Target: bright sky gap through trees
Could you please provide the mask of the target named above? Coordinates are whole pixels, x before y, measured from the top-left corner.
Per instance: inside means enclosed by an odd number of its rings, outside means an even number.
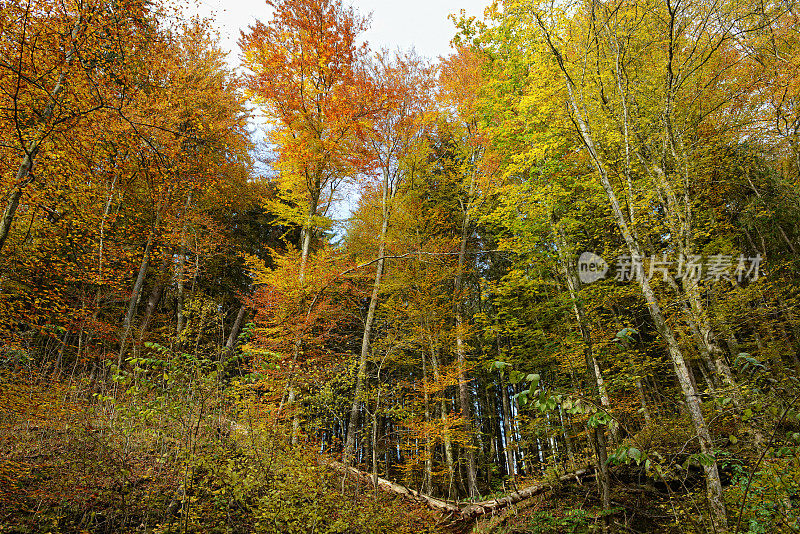
[[[371,27],[363,36],[374,49],[388,48],[415,49],[421,55],[433,58],[447,55],[450,51],[450,41],[456,32],[452,22],[447,17],[451,14],[458,15],[462,8],[470,16],[482,16],[484,10],[489,4],[489,0],[439,0],[425,1],[421,0],[397,1],[375,0],[355,0],[351,4],[363,14],[372,13]],[[230,52],[229,61],[234,65],[238,65],[239,50],[237,44],[239,33],[255,20],[267,18],[272,11],[263,0],[251,0],[232,2],[220,0],[198,0],[198,4],[189,8],[203,16],[214,13],[217,21],[213,26],[220,32],[222,47]]]

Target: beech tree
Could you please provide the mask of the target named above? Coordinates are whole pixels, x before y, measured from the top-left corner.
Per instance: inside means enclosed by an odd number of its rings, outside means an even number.
[[[350,465],[355,443],[359,417],[359,405],[366,374],[366,366],[370,348],[370,339],[384,271],[387,232],[391,220],[396,195],[404,186],[403,182],[412,180],[424,154],[421,149],[426,127],[425,121],[430,121],[432,94],[432,79],[430,68],[415,56],[397,54],[393,59],[386,52],[378,56],[374,69],[374,83],[379,88],[382,100],[380,109],[373,114],[364,133],[365,152],[371,159],[380,179],[381,219],[378,237],[376,272],[368,306],[361,346],[354,396],[350,416],[343,460],[346,465]]]
[[[0,9],[0,26],[3,30],[0,82],[3,88],[2,129],[7,142],[2,143],[6,151],[22,160],[12,176],[9,169],[4,170],[3,187],[10,190],[0,222],[0,251],[5,245],[22,196],[35,177],[33,168],[40,151],[51,149],[57,153],[65,141],[59,138],[74,128],[89,115],[97,115],[121,104],[122,88],[126,85],[125,64],[118,60],[140,37],[145,25],[146,3],[135,0],[111,7],[104,2],[82,2],[76,5],[65,3],[54,6],[47,2],[7,3]]]
[[[480,57],[463,47],[458,52],[443,62],[439,85],[440,89],[439,98],[443,107],[452,110],[451,120],[454,128],[462,138],[458,148],[464,151],[460,154],[458,171],[462,174],[466,196],[460,200],[461,224],[458,263],[454,284],[455,335],[456,351],[460,370],[459,383],[459,396],[462,415],[470,422],[472,402],[467,371],[467,325],[462,308],[465,272],[467,268],[466,259],[467,247],[472,234],[475,204],[479,193],[483,151],[482,136],[478,128],[475,104],[482,73]],[[469,497],[475,497],[478,493],[474,451],[471,444],[466,449]]]
[[[269,24],[258,22],[242,34],[243,65],[252,72],[247,78],[247,89],[257,103],[262,106],[269,122],[268,139],[278,147],[272,163],[283,202],[272,206],[283,220],[302,227],[300,247],[302,258],[299,275],[302,280],[312,241],[319,231],[327,228],[326,215],[342,181],[357,174],[363,161],[357,142],[357,135],[371,108],[373,90],[366,66],[366,45],[358,42],[360,34],[367,28],[367,20],[338,0],[286,0],[268,3],[275,11]]]
[[[284,222],[298,225],[301,229],[299,248],[301,256],[298,277],[300,284],[304,282],[312,241],[320,231],[329,228],[328,211],[336,198],[337,188],[347,178],[353,179],[365,165],[356,136],[372,110],[374,91],[366,66],[366,45],[358,42],[359,36],[367,27],[367,21],[351,8],[346,8],[340,0],[286,0],[267,3],[275,9],[271,23],[258,22],[241,35],[240,45],[243,51],[243,65],[253,73],[247,77],[248,90],[258,104],[262,105],[270,125],[268,138],[278,148],[271,164],[276,174],[281,200],[269,206]],[[295,363],[302,348],[302,335],[298,332],[292,358]],[[294,403],[297,393],[290,382],[288,386],[289,404]]]

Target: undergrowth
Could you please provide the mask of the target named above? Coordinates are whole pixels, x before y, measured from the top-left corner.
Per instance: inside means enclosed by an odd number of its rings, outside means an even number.
[[[433,532],[439,516],[383,494],[376,496],[350,480],[343,487],[340,476],[319,465],[311,452],[287,444],[285,426],[270,415],[270,411],[229,384],[225,387],[212,363],[164,356],[130,361],[130,371],[111,370],[111,382],[83,378],[63,379],[6,372],[0,381],[0,532],[31,533],[91,532],[96,533],[312,533]]]

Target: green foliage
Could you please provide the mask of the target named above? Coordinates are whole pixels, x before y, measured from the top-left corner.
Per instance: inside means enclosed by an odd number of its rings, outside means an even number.
[[[732,472],[732,482],[726,493],[726,499],[742,532],[757,533],[786,532],[800,532],[800,514],[797,509],[800,502],[800,448],[796,442],[788,442],[777,447],[771,448],[761,463],[754,467],[744,465],[738,460],[732,457],[724,458],[721,464]]]
[[[580,508],[560,511],[561,513],[546,511],[537,512],[528,519],[531,533],[540,534],[552,534],[564,532],[579,533],[585,533],[592,532],[592,526],[596,524],[600,513],[596,513]]]

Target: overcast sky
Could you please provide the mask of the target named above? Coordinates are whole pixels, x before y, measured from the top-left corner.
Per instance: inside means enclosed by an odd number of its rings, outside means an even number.
[[[468,15],[480,16],[491,0],[351,0],[354,7],[363,15],[372,13],[371,29],[364,36],[374,50],[385,47],[407,49],[414,47],[419,54],[434,59],[441,55],[448,55],[449,43],[455,32],[453,24],[447,17],[451,13],[457,14],[463,8]],[[230,51],[229,62],[237,66],[239,51],[236,43],[239,37],[239,32],[257,19],[267,22],[271,15],[271,10],[263,0],[198,0],[200,14],[207,15],[213,11],[217,19],[216,28],[221,33],[223,47]]]
[[[363,35],[374,51],[382,48],[397,49],[409,49],[413,47],[420,55],[433,59],[450,54],[449,43],[456,31],[452,22],[448,18],[448,14],[457,14],[463,9],[470,16],[482,17],[484,10],[492,0],[352,0],[352,5],[363,15],[372,14],[370,30]],[[222,47],[229,52],[228,61],[231,66],[239,66],[239,49],[237,43],[241,31],[256,20],[270,21],[272,9],[262,0],[197,0],[197,13],[206,17],[213,13],[216,20],[215,27],[220,34]],[[358,200],[355,188],[348,187],[339,192],[342,198],[333,209],[332,218],[341,220],[346,219]],[[252,122],[253,138],[257,140],[264,138],[260,119],[254,117]],[[337,224],[335,232],[341,235],[344,230]]]

